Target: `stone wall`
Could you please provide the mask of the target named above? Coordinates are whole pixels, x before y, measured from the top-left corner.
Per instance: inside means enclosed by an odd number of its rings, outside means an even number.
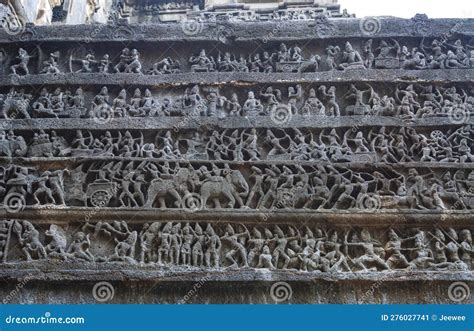
[[[471,302],[474,181],[472,145],[474,97],[472,88],[474,20],[431,20],[422,15],[409,20],[390,18],[332,18],[322,15],[315,19],[299,18],[284,21],[196,20],[164,24],[130,24],[118,19],[107,25],[24,26],[19,32],[0,31],[1,52],[0,197],[3,202],[0,224],[1,290],[5,302],[38,303],[114,302],[119,303],[432,303]]]

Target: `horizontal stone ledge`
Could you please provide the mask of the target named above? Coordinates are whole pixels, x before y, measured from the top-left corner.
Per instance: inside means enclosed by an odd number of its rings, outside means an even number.
[[[263,128],[273,129],[294,128],[336,128],[343,127],[352,128],[381,126],[400,127],[424,127],[457,126],[468,124],[474,124],[474,116],[470,116],[462,123],[451,120],[447,117],[433,117],[416,119],[412,121],[405,121],[400,118],[380,116],[352,115],[335,117],[325,116],[308,116],[294,115],[282,124],[277,124],[269,116],[230,116],[224,119],[203,116],[197,117],[174,117],[170,116],[158,117],[145,117],[113,118],[103,124],[91,118],[43,118],[21,119],[0,119],[0,130],[70,130],[74,129],[89,130],[154,130],[158,129],[178,131],[188,129],[205,129],[212,130],[216,129]]]
[[[0,264],[0,281],[7,281],[102,281],[154,281],[165,282],[169,281],[176,282],[209,282],[284,281],[332,281],[336,282],[345,281],[395,282],[420,281],[474,281],[474,272],[470,271],[382,271],[362,272],[308,272],[292,270],[278,270],[247,268],[234,269],[224,268],[206,270],[201,268],[180,266],[171,268],[157,265],[143,265],[139,264],[133,265],[121,263],[67,263],[63,262],[53,263],[42,263],[38,261],[32,262]]]
[[[110,86],[114,85],[149,86],[154,88],[161,87],[180,86],[194,84],[219,85],[226,84],[237,86],[242,85],[249,86],[258,84],[281,83],[293,84],[302,83],[315,83],[319,84],[326,83],[339,84],[347,82],[361,83],[366,82],[383,82],[388,85],[406,82],[416,82],[420,83],[427,82],[444,83],[471,82],[474,75],[474,69],[437,69],[429,70],[377,69],[355,69],[342,71],[337,70],[306,73],[284,73],[280,72],[272,73],[218,72],[196,73],[187,73],[156,75],[117,73],[110,74],[96,73],[70,73],[48,74],[34,74],[26,76],[8,75],[0,75],[0,86],[13,86],[74,85],[85,85]]]
[[[474,215],[471,210],[427,210],[393,209],[363,210],[354,209],[346,210],[340,210],[322,209],[318,210],[302,209],[233,209],[229,208],[211,209],[204,209],[195,211],[177,208],[160,209],[156,208],[119,208],[107,207],[103,208],[93,207],[68,207],[51,205],[40,207],[27,206],[22,210],[15,212],[10,209],[0,208],[0,219],[24,219],[36,224],[48,224],[52,222],[60,224],[66,224],[88,220],[92,221],[96,220],[111,221],[119,219],[126,220],[131,223],[139,223],[161,221],[186,221],[219,223],[226,222],[236,222],[246,224],[286,224],[290,222],[294,224],[309,224],[327,226],[336,226],[345,227],[349,226],[374,227],[378,228],[412,226],[426,228],[436,226],[450,226],[458,228],[472,228],[474,224]]]
[[[329,165],[342,168],[357,169],[386,169],[393,168],[397,169],[418,168],[443,169],[474,169],[474,163],[438,162],[406,162],[390,163],[367,161],[369,162],[332,162],[322,161],[278,160],[242,161],[220,160],[198,160],[176,159],[145,158],[143,157],[122,157],[118,156],[112,157],[105,157],[101,156],[93,157],[33,157],[29,158],[25,157],[8,157],[2,156],[0,159],[0,164],[52,164],[56,165],[61,164],[67,165],[91,161],[134,161],[141,162],[145,161],[152,162],[163,162],[187,164],[220,164],[257,166],[260,165],[289,165],[309,166],[319,165],[324,166]]]
[[[0,43],[35,41],[88,42],[159,41],[167,42],[184,41],[215,41],[225,43],[231,43],[237,41],[251,41],[255,40],[268,41],[300,40],[341,38],[345,39],[367,37],[373,38],[400,37],[437,37],[448,34],[453,35],[465,34],[472,35],[474,30],[474,19],[428,19],[421,17],[406,19],[386,16],[386,17],[352,18],[338,18],[298,21],[236,22],[223,21],[196,23],[196,29],[191,33],[185,29],[181,23],[151,24],[121,24],[117,25],[107,24],[73,25],[26,26],[21,33],[10,35],[5,30],[0,31]]]

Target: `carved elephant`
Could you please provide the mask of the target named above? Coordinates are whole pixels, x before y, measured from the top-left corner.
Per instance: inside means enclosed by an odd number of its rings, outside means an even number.
[[[229,208],[233,208],[236,201],[238,202],[241,207],[246,207],[241,197],[247,195],[249,191],[248,184],[239,171],[231,171],[225,178],[221,177],[216,177],[204,182],[201,186],[200,194],[201,198],[201,205],[204,209],[209,198],[212,198],[215,208],[220,208],[220,202],[219,198],[224,197],[229,200],[228,205]],[[237,192],[242,189],[242,192]]]

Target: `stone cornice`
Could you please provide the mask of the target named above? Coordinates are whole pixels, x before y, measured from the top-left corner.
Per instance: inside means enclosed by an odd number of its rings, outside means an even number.
[[[130,223],[139,223],[170,220],[179,221],[195,221],[212,223],[231,222],[238,222],[244,224],[258,224],[265,225],[269,224],[288,223],[293,225],[305,224],[346,227],[350,226],[379,228],[415,226],[422,228],[432,228],[436,226],[448,226],[459,228],[472,228],[472,211],[468,210],[429,210],[431,211],[399,209],[359,210],[355,209],[345,210],[336,210],[326,209],[316,210],[264,209],[260,210],[223,208],[219,209],[206,209],[194,211],[182,209],[135,208],[87,207],[66,207],[49,205],[51,206],[35,207],[26,206],[22,211],[14,212],[1,208],[0,217],[7,219],[28,219],[37,224],[55,222],[59,224],[66,224],[88,220],[102,220],[113,221],[118,219],[125,220]]]
[[[415,70],[367,69],[368,70],[324,71],[312,73],[256,73],[234,72],[227,73],[221,72],[168,74],[155,76],[150,75],[118,73],[111,74],[91,73],[70,73],[31,75],[26,76],[6,75],[0,75],[0,86],[19,86],[28,85],[32,86],[61,85],[65,84],[87,86],[123,86],[129,84],[136,86],[146,86],[161,87],[180,86],[194,84],[202,84],[215,85],[228,84],[249,86],[264,83],[282,83],[295,84],[299,83],[318,84],[330,83],[335,84],[350,82],[383,82],[395,85],[399,83],[455,83],[472,82],[474,75],[474,69]]]
[[[227,43],[238,41],[275,40],[275,41],[344,38],[342,39],[368,37],[372,38],[401,37],[437,37],[448,34],[452,34],[472,36],[474,29],[474,19],[426,19],[422,18],[404,19],[389,17],[377,17],[373,18],[326,18],[309,21],[239,22],[220,21],[204,23],[196,22],[197,28],[189,32],[179,23],[132,25],[125,24],[115,25],[104,25],[100,24],[86,25],[79,25],[27,26],[21,34],[9,35],[4,31],[0,31],[0,43],[31,41],[40,42],[52,41],[71,42],[93,42],[152,41],[219,41]],[[367,28],[361,28],[365,23]]]
[[[463,124],[474,124],[474,118],[470,118],[464,123],[454,123],[446,117],[436,117],[416,119],[408,123],[399,118],[379,116],[350,115],[337,117],[323,116],[308,116],[294,115],[288,122],[278,125],[267,116],[227,117],[225,121],[218,118],[205,116],[195,117],[176,117],[172,116],[154,117],[113,118],[109,123],[99,123],[90,118],[66,118],[54,119],[50,118],[18,119],[0,120],[0,130],[51,130],[70,130],[74,129],[93,130],[161,130],[165,129],[180,130],[202,128],[206,129],[264,128],[339,128],[384,126],[399,127],[429,127],[448,126],[457,127]]]
[[[474,281],[474,272],[432,271],[400,271],[378,272],[334,272],[330,273],[314,272],[304,272],[293,270],[275,270],[248,268],[242,268],[238,270],[225,268],[205,270],[199,268],[183,266],[179,267],[175,266],[172,268],[155,265],[144,266],[139,264],[126,266],[119,263],[90,263],[86,262],[74,263],[58,262],[56,263],[31,263],[4,265],[0,271],[0,280],[15,280],[28,279],[28,281],[56,281],[60,279],[64,281],[147,281],[172,282],[195,282],[199,281],[224,282],[257,281],[322,281],[372,281],[402,282],[431,281]]]

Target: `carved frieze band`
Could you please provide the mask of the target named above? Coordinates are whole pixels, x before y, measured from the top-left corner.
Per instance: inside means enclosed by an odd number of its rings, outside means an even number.
[[[0,94],[1,110],[1,117],[8,120],[38,118],[93,118],[100,124],[113,124],[112,119],[140,117],[184,117],[182,125],[205,118],[233,118],[245,124],[247,117],[266,117],[271,119],[273,126],[284,126],[295,116],[304,117],[304,121],[314,119],[318,122],[342,116],[359,116],[359,121],[368,122],[379,117],[401,121],[407,126],[421,120],[435,119],[437,123],[457,125],[469,122],[474,111],[474,97],[466,84],[437,85],[414,83],[390,84],[379,84],[355,83],[348,86],[317,84],[280,84],[267,86],[250,86],[240,85],[228,87],[190,85],[185,87],[141,88],[120,89],[116,86],[99,88],[94,86],[76,87],[71,86],[50,88],[43,87],[39,90],[13,88]],[[331,120],[325,125],[330,126],[339,121]]]
[[[385,165],[355,169],[345,166],[315,163],[311,165],[302,165],[297,162],[285,164],[241,164],[162,161],[134,160],[113,160],[87,161],[70,165],[66,169],[59,164],[46,166],[8,165],[1,166],[1,200],[6,211],[11,213],[21,211],[27,206],[31,208],[62,209],[66,207],[86,206],[99,208],[106,207],[121,209],[145,209],[156,208],[192,212],[209,209],[222,211],[232,209],[263,211],[268,210],[362,210],[374,213],[384,209],[393,210],[453,211],[471,209],[474,205],[474,171],[470,169],[414,168],[404,168],[400,169]]]
[[[238,47],[208,45],[209,53],[204,47],[198,54],[194,48],[179,44],[165,48],[163,52],[152,50],[156,45],[143,46],[141,52],[138,48],[129,47],[121,49],[113,43],[107,48],[96,46],[69,44],[65,43],[62,47],[53,48],[43,45],[27,44],[19,49],[8,47],[0,49],[1,73],[21,76],[68,73],[98,73],[106,75],[121,73],[151,75],[163,75],[183,73],[227,72],[238,73],[292,73],[386,69],[423,70],[466,69],[474,68],[474,51],[467,38],[461,39],[450,36],[436,39],[417,38],[412,40],[398,41],[392,38],[375,40],[367,38],[362,40],[346,41],[340,44],[308,43],[302,48],[296,44],[277,43],[264,44],[260,47],[254,44]],[[247,50],[242,54],[242,48]]]
[[[435,227],[429,228],[385,228],[381,229],[325,227],[306,225],[295,226],[286,224],[270,225],[247,225],[223,222],[219,224],[203,222],[153,222],[141,224],[130,224],[124,221],[75,223],[67,225],[47,224],[35,225],[25,220],[1,220],[0,225],[0,264],[6,265],[17,264],[23,267],[30,263],[51,261],[131,265],[152,265],[158,268],[187,267],[188,271],[204,270],[264,268],[273,270],[280,269],[329,273],[399,271],[413,272],[420,271],[437,271],[464,272],[472,270],[472,229]]]

